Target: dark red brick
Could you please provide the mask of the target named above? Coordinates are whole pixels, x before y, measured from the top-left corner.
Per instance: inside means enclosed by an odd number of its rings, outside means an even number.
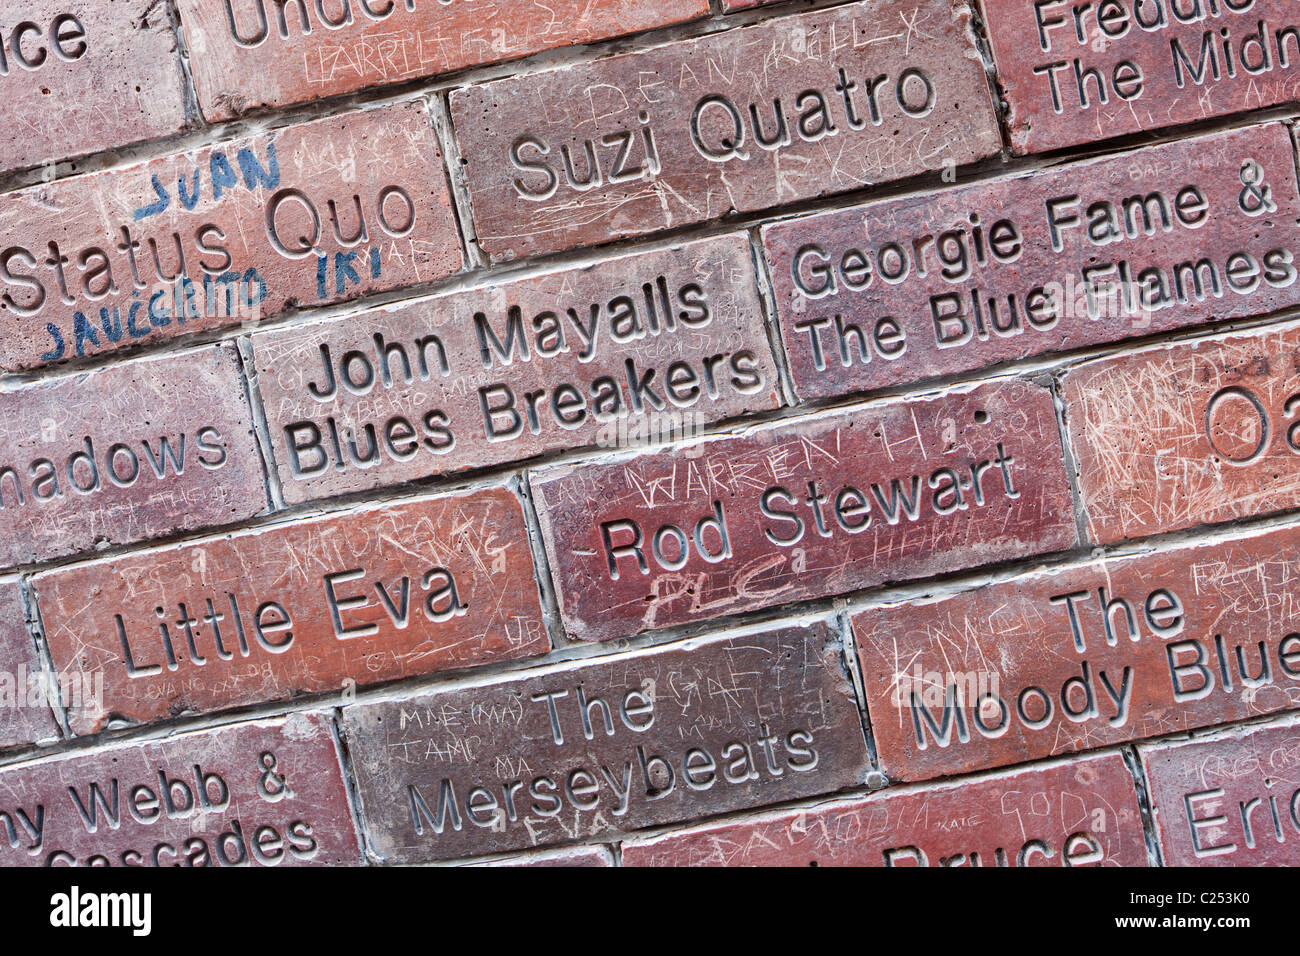
[[[1295,426],[1300,407],[1300,325],[1288,324],[1251,332],[1158,347],[1088,363],[1067,374],[1063,385],[1070,439],[1079,470],[1079,484],[1092,540],[1102,543],[1292,509],[1300,505],[1300,429]]]
[[[579,640],[604,640],[743,611],[850,592],[861,588],[1072,547],[1077,538],[1050,393],[1026,382],[1008,380],[926,397],[894,400],[768,425],[702,442],[689,457],[670,451],[542,469],[530,478],[565,626]]]
[[[1222,732],[1211,737],[1139,747],[1154,808],[1154,817],[1165,866],[1300,866],[1300,721],[1291,717],[1276,723]]]
[[[780,397],[746,236],[733,235],[640,254],[435,298],[411,305],[258,334],[252,337],[259,381],[286,500],[295,502],[527,458],[544,452],[593,444],[610,446],[694,438],[708,422],[779,406]]]
[[[1157,333],[1214,320],[1259,315],[1300,304],[1300,286],[1292,259],[1300,248],[1300,211],[1290,134],[1280,123],[1142,149],[1132,153],[871,205],[844,209],[768,226],[763,237],[794,386],[801,398],[816,399],[958,373],[1038,354]],[[1241,172],[1251,162],[1264,171],[1274,211],[1254,216],[1243,210]],[[1190,279],[1192,266],[1207,260],[1218,274],[1217,294],[1203,271],[1200,288]],[[1144,295],[1139,281],[1148,276],[1163,283]]]
[[[983,67],[976,52],[965,4],[869,0],[586,63],[464,88],[451,93],[451,110],[462,151],[480,245],[498,261],[598,243],[854,189],[972,162],[998,153],[1001,146]],[[758,117],[771,148],[758,145],[751,108]],[[731,117],[739,117],[746,143],[738,145]],[[790,143],[777,130],[778,101]],[[589,159],[594,157],[601,177],[595,185]]]
[[[59,732],[50,705],[57,705],[58,698],[50,693],[53,686],[45,677],[37,656],[34,642],[26,624],[26,614],[18,580],[0,581],[0,706],[5,712],[0,724],[0,748],[59,739]]]
[[[405,103],[298,125],[205,149],[35,187],[5,196],[0,210],[0,369],[15,370],[268,317],[294,306],[315,306],[443,278],[461,268],[462,258],[440,151],[427,113],[419,103]]]
[[[1000,84],[1011,109],[1007,121],[1016,153],[1040,152],[1178,124],[1198,122],[1239,112],[1300,101],[1300,18],[1293,0],[1207,0],[1195,3],[1067,0],[981,0]]]
[[[109,5],[100,0],[29,0],[6,8],[0,27],[0,82],[6,117],[0,132],[0,172],[58,161],[182,132],[187,126],[183,73],[168,12],[154,0],[120,0]]]
[[[323,714],[301,714],[134,742],[16,765],[0,770],[0,809],[13,824],[15,840],[0,841],[0,861],[5,865],[156,865],[311,865],[360,863],[360,853],[331,724]]]
[[[1300,526],[1286,528],[1012,578],[944,597],[866,609],[853,617],[871,723],[881,768],[892,780],[916,780],[1003,765],[1243,719],[1300,706],[1300,620],[1285,597],[1293,586],[1293,568],[1286,556],[1300,551]]]
[[[694,19],[709,13],[708,0],[549,0],[544,5],[507,0],[379,0],[338,0],[329,4],[272,0],[178,0],[191,55],[191,68],[203,113],[210,121],[229,119],[250,110],[301,103],[369,87],[412,80],[473,66],[513,59],[557,47],[582,44]],[[280,26],[279,9],[285,7],[285,27]],[[303,31],[304,10],[310,31]]]
[[[11,567],[104,547],[243,520],[266,509],[264,479],[234,347],[216,345],[41,382],[0,395],[0,511],[8,531],[0,542],[0,567]]]
[[[402,863],[502,852],[582,839],[839,790],[861,782],[868,762],[858,712],[843,667],[842,649],[830,625],[816,622],[739,636],[693,640],[672,646],[565,665],[481,685],[346,707],[343,716],[371,850],[382,860]]]
[[[622,845],[624,866],[1014,866],[1147,865],[1145,844],[1133,782],[1121,756],[1112,753],[1049,766],[1039,766],[939,786],[890,788],[864,798],[834,802],[681,831]]]
[[[549,650],[520,502],[510,490],[498,487],[444,497],[412,500],[246,531],[220,538],[49,572],[33,580],[55,669],[73,676],[104,675],[105,691],[101,706],[68,713],[74,734],[103,730],[110,716],[140,723],[188,712],[207,712],[316,692],[349,692],[357,686],[536,654]]]

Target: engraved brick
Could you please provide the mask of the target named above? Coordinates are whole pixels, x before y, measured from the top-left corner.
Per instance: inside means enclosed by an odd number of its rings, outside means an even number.
[[[1019,154],[1046,151],[1133,133],[1300,101],[1300,18],[1293,0],[1230,0],[1214,3],[1137,2],[1128,0],[1089,5],[1085,0],[982,0],[999,81],[1009,104],[1008,124],[1014,150]]]
[[[461,268],[462,258],[441,156],[429,117],[421,104],[405,103],[312,122],[138,165],[115,169],[15,192],[0,205],[0,369],[20,369],[273,316],[290,307],[311,307],[445,277]]]
[[[265,509],[264,477],[235,353],[230,345],[218,345],[46,381],[0,394],[0,510],[7,530],[0,542],[0,567],[10,567],[108,546],[247,519]]]
[[[1300,550],[1300,526],[1016,577],[949,596],[865,609],[852,618],[880,768],[893,780],[916,780],[1003,765],[1243,719],[1300,706],[1300,623],[1286,599],[1295,574],[1289,556]]]
[[[935,193],[824,213],[766,227],[763,232],[783,337],[796,390],[804,399],[817,399],[962,372],[1024,357],[1191,326],[1208,320],[1261,315],[1300,303],[1294,256],[1300,249],[1300,211],[1290,134],[1282,124],[1269,124]],[[1267,202],[1244,187],[1240,177],[1257,167],[1269,192]]]
[[[374,86],[413,80],[478,65],[503,61],[562,46],[582,44],[694,19],[709,13],[708,0],[550,0],[543,6],[523,0],[341,0],[329,4],[276,0],[178,0],[191,55],[191,67],[202,111],[209,120],[229,119],[251,110],[300,103]]]
[[[1063,384],[1069,435],[1079,471],[1079,484],[1092,540],[1103,543],[1291,509],[1300,505],[1300,432],[1295,423],[1300,407],[1300,324],[1286,324],[1257,331],[1147,349],[1082,365],[1067,375]]]
[[[926,397],[894,400],[768,425],[700,443],[689,458],[671,451],[539,470],[530,479],[566,629],[579,640],[606,640],[732,613],[850,592],[860,588],[1072,547],[1076,536],[1051,397],[1042,387],[1011,380]]]
[[[747,412],[776,408],[780,399],[746,236],[734,235],[616,259],[431,299],[412,305],[254,335],[253,340],[259,383],[286,500],[299,501],[527,458],[549,451],[592,444],[610,446],[693,438],[705,424]]]
[[[822,621],[746,635],[693,640],[664,649],[626,653],[587,664],[570,664],[478,686],[344,708],[344,721],[372,852],[385,861],[410,862],[508,851],[592,837],[842,789],[860,782],[868,762],[859,719],[834,630]]]
[[[113,717],[141,723],[186,712],[207,712],[310,693],[330,691],[545,652],[549,649],[520,502],[508,488],[490,488],[468,493],[404,502],[257,529],[119,559],[107,560],[39,575],[34,582],[51,657],[59,674],[82,679],[103,674],[105,691],[99,707],[68,708],[73,733],[96,733]]]
[[[686,830],[622,845],[624,866],[1001,866],[1145,866],[1148,859],[1133,781],[1120,755],[1112,753],[1049,766],[1032,767],[940,786],[891,788],[864,798],[834,802]]]
[[[8,688],[0,705],[6,710],[0,722],[0,748],[56,740],[60,735],[51,708],[51,695],[43,691],[48,685],[40,682],[42,671],[36,655],[35,645],[26,625],[26,614],[18,582],[14,580],[0,581],[0,668],[8,678]]]
[[[1271,724],[1222,732],[1211,737],[1182,742],[1148,745],[1139,749],[1153,805],[1154,819],[1165,866],[1300,866],[1300,721],[1293,717]]]
[[[182,69],[168,12],[153,0],[129,0],[107,4],[99,0],[31,0],[8,8],[0,25],[0,89],[5,107],[5,121],[0,137],[0,172],[52,162],[174,134],[188,127]]]
[[[462,151],[480,244],[497,261],[608,241],[859,188],[981,159],[999,152],[1000,142],[985,75],[974,46],[966,5],[909,0],[903,4],[871,0],[828,10],[793,16],[615,57],[460,89],[451,94],[451,110]]]
[[[193,866],[286,866],[360,863],[360,852],[331,723],[323,713],[296,713],[285,717],[232,725],[24,763],[0,770],[0,809],[13,824],[15,839],[0,842],[0,862],[4,865]]]

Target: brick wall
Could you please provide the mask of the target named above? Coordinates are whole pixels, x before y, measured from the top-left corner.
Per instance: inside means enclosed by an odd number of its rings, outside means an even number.
[[[1300,100],[1300,17],[1292,0],[1165,2],[630,0],[34,0],[0,22],[0,376],[0,863],[298,863],[1208,865],[1300,862],[1300,621],[1295,556],[1300,550],[1300,207],[1293,126]]]

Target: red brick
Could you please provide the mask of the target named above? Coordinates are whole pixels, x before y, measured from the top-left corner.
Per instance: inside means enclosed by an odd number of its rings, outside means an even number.
[[[216,345],[41,382],[0,395],[0,507],[8,532],[0,542],[0,567],[12,567],[98,548],[244,520],[264,510],[266,503],[263,474],[234,348],[228,345]]]
[[[0,369],[20,369],[271,316],[293,306],[310,307],[441,278],[459,270],[462,258],[440,151],[427,113],[419,103],[405,103],[299,125],[184,154],[23,190],[0,202]],[[368,237],[355,242],[359,205]],[[189,282],[178,275],[178,244]]]
[[[1300,706],[1300,638],[1286,596],[1293,585],[1293,564],[1284,557],[1300,550],[1300,525],[1260,533],[1021,576],[944,597],[866,609],[853,616],[869,713],[881,769],[893,780],[916,780],[1009,764],[1232,721]]]
[[[1084,0],[1036,3],[1031,0],[982,0],[998,76],[1011,110],[1007,120],[1016,153],[1040,152],[1178,124],[1190,123],[1300,100],[1300,22],[1293,0],[1239,0],[1190,4],[1119,2],[1090,5]],[[1291,30],[1285,59],[1280,53],[1276,32]],[[1192,22],[1174,17],[1174,9],[1199,11]],[[1137,25],[1136,5],[1144,22],[1161,24],[1149,30]]]
[[[602,846],[585,847],[581,846],[521,856],[517,856],[496,860],[474,863],[468,865],[501,868],[537,867],[546,868],[571,868],[612,867],[613,863],[610,851]]]
[[[0,84],[6,118],[0,136],[0,172],[61,160],[178,133],[188,126],[182,68],[167,10],[154,0],[122,0],[108,5],[101,0],[30,0],[7,8],[0,26]]]
[[[17,841],[0,841],[0,861],[5,865],[213,865],[289,865],[356,864],[361,858],[331,723],[323,714],[300,714],[135,742],[12,766],[0,771],[0,808],[14,823]]]
[[[862,782],[868,760],[857,708],[843,668],[842,647],[829,624],[815,622],[738,636],[691,640],[673,646],[553,667],[480,685],[345,707],[343,716],[371,850],[382,860],[403,863],[503,852],[588,838],[839,790]]]
[[[513,0],[480,0],[470,3],[447,0],[397,0],[393,3],[339,0],[322,8],[321,2],[304,3],[311,31],[304,35],[301,16],[292,1],[286,12],[286,29],[279,29],[279,3],[264,0],[194,0],[178,0],[191,55],[191,68],[203,114],[210,120],[227,120],[250,110],[300,103],[374,86],[413,80],[477,65],[503,61],[562,46],[582,44],[694,19],[709,13],[708,0],[548,0],[544,5]],[[388,12],[378,18],[369,10]],[[262,30],[263,11],[269,30]]]
[[[780,397],[746,236],[734,235],[483,287],[406,306],[258,334],[253,339],[259,382],[286,500],[299,501],[527,458],[556,449],[691,437],[708,422],[778,406]],[[509,329],[515,309],[527,353],[521,352]],[[402,357],[380,358],[396,342],[406,354]],[[528,394],[543,395],[530,415]],[[598,323],[594,340],[581,330],[592,325]],[[637,390],[649,374],[649,393]]]
[[[408,501],[251,530],[220,538],[51,572],[33,580],[55,670],[74,676],[104,674],[105,690],[102,706],[69,713],[69,725],[78,735],[103,730],[110,716],[139,723],[187,712],[208,712],[308,693],[324,692],[536,654],[549,650],[521,505],[507,488],[490,488],[470,493]]]
[[[1044,767],[1040,766],[938,786],[889,789],[866,797],[762,815],[730,823],[704,826],[622,845],[624,866],[1077,866],[1081,865],[1144,866],[1147,861],[1136,793],[1121,756],[1112,753]]]
[[[1063,380],[1070,440],[1079,468],[1079,484],[1092,540],[1102,543],[1291,509],[1300,505],[1300,434],[1294,423],[1300,407],[1300,324],[1287,324],[1253,332],[1152,348],[1082,365]]]
[[[776,2],[781,2],[781,0],[722,0],[722,4],[724,11],[729,12],[770,4]]]
[[[688,458],[671,450],[601,463],[557,466],[538,471],[530,479],[566,628],[578,640],[606,640],[722,615],[849,592],[860,588],[1073,547],[1076,534],[1050,393],[1029,383],[1011,380],[926,397],[894,400],[768,425],[701,443]],[[631,549],[640,533],[639,558]],[[951,489],[964,475],[965,489]]]
[[[497,261],[608,241],[872,185],[981,159],[999,152],[1001,146],[983,67],[975,50],[966,6],[915,0],[900,3],[869,0],[586,63],[470,87],[451,93],[451,109],[465,164],[480,245]],[[729,109],[741,117],[748,151],[743,157],[721,146]],[[752,105],[774,147],[754,146]],[[780,101],[790,144],[779,144],[774,101]],[[587,159],[596,156],[601,183],[592,187]],[[839,69],[857,90],[836,92]],[[879,116],[871,115],[870,84]]]
[[[1300,211],[1289,131],[1280,124],[1268,124],[940,192],[814,215],[764,228],[764,242],[795,391],[804,399],[816,399],[958,373],[1030,356],[1191,326],[1208,320],[1261,315],[1300,303],[1291,257],[1300,249]],[[1254,217],[1242,211],[1240,170],[1251,161],[1265,171],[1275,212]],[[1219,270],[1222,295],[1198,295],[1179,266],[1206,258]],[[1171,294],[1140,297],[1134,284],[1146,269],[1162,277]],[[1092,238],[1085,224],[1096,217],[1114,225]],[[1227,280],[1226,272],[1253,264],[1254,278]],[[904,250],[906,276],[891,282],[880,271],[901,271],[899,249]],[[1276,278],[1264,281],[1258,273],[1265,262]],[[1146,212],[1135,211],[1146,198],[1152,202]]]
[[[43,675],[32,637],[26,625],[26,615],[18,581],[0,581],[0,705],[6,712],[0,724],[0,748],[59,739],[59,733],[51,707],[51,696],[41,691],[49,685],[39,682]]]
[[[1293,717],[1272,724],[1223,732],[1207,738],[1139,747],[1165,866],[1300,866],[1300,721]]]

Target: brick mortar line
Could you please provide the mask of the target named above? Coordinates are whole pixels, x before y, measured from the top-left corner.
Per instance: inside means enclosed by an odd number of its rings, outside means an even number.
[[[834,620],[841,643],[841,652],[847,677],[857,705],[860,727],[865,743],[868,760],[868,768],[862,782],[867,789],[873,791],[885,786],[889,781],[881,769],[878,752],[867,707],[867,697],[861,664],[857,651],[856,642],[846,601],[838,601],[834,611]]]
[[[284,510],[285,502],[277,468],[262,396],[258,384],[258,375],[250,340],[244,335],[235,340],[238,377],[243,387],[245,400],[250,416],[250,422],[262,469],[263,489],[267,504],[267,516]]]
[[[55,701],[47,701],[46,706],[53,717],[59,739],[50,741],[46,746],[58,747],[71,738],[71,729],[66,717],[66,707],[62,699],[62,691],[57,682],[57,674],[47,642],[39,605],[31,581],[24,578],[18,581],[28,635],[35,650],[35,659],[46,688],[54,688],[59,698]],[[15,696],[20,692],[15,683]]]
[[[338,758],[351,821],[363,864],[368,866],[373,864],[369,838],[370,828],[366,820],[352,758],[350,745],[342,717],[341,708],[336,706],[329,711],[329,722]]]
[[[1062,450],[1062,461],[1071,496],[1077,539],[1081,545],[1089,542],[1089,520],[1081,483],[1081,472],[1069,437],[1068,420],[1069,410],[1063,392],[1063,381],[1066,369],[1051,372],[1048,385],[1052,398],[1058,434]]]
[[[1131,743],[1124,746],[1121,751],[1126,767],[1132,779],[1137,796],[1141,824],[1143,829],[1149,866],[1160,867],[1164,865],[1154,818],[1154,804],[1146,777],[1135,745]]]
[[[477,225],[473,212],[472,198],[469,192],[460,140],[456,134],[447,94],[441,92],[430,95],[426,100],[429,116],[442,153],[445,178],[451,200],[453,217],[463,257],[463,267],[460,274],[474,274],[491,271],[491,262],[478,244]]]
[[[567,647],[575,642],[568,641],[559,609],[558,595],[555,585],[555,576],[551,568],[530,483],[526,472],[512,475],[511,486],[521,501],[525,530],[537,580],[543,619],[552,652]]]
[[[762,247],[760,226],[753,226],[748,229],[749,251],[763,320],[765,336],[776,369],[783,410],[788,411],[800,407],[789,365],[789,360],[780,326],[778,306],[771,275]]]
[[[203,128],[207,125],[202,115],[193,78],[188,40],[183,28],[181,15],[176,0],[155,0],[155,4],[162,1],[168,14],[175,42],[174,54],[177,60],[177,66],[181,74],[184,103],[185,120],[191,129]],[[180,137],[168,137],[164,141]]]

